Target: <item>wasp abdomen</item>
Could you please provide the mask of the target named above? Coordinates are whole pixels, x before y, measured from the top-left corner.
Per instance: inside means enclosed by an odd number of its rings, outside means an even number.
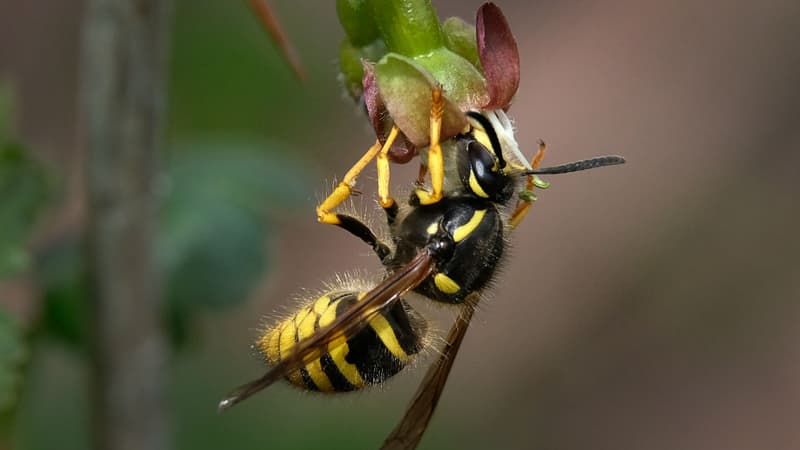
[[[380,383],[402,370],[422,348],[426,327],[424,320],[401,300],[389,310],[373,318],[366,327],[353,337],[347,340],[342,337],[329,343],[328,352],[304,367],[287,375],[287,380],[303,389],[326,392],[345,392],[360,389],[366,386]],[[281,360],[297,342],[314,334],[317,330],[330,324],[336,317],[362,298],[364,293],[348,291],[344,292],[330,292],[318,298],[310,305],[266,331],[257,341],[256,346],[269,363],[274,364]]]

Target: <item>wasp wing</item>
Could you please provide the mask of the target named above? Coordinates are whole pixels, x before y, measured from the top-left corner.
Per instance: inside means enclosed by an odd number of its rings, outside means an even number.
[[[468,301],[462,308],[448,334],[445,345],[438,360],[428,370],[414,398],[407,409],[401,421],[386,439],[381,450],[411,450],[417,447],[431,419],[442,393],[449,374],[474,312],[474,305]]]
[[[416,287],[430,275],[434,268],[434,259],[430,251],[424,248],[413,260],[391,275],[366,294],[364,298],[335,319],[331,324],[319,330],[311,336],[299,342],[293,347],[293,351],[275,365],[263,376],[234,390],[219,405],[219,411],[226,410],[282,378],[288,374],[305,366],[312,361],[321,357],[327,350],[331,342],[342,337],[349,339],[362,330],[376,315],[392,306],[403,296]]]

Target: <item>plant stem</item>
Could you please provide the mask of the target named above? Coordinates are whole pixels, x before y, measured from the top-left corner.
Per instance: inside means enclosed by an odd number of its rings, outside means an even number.
[[[89,215],[87,235],[90,286],[92,382],[93,445],[98,450],[162,450],[168,448],[165,389],[167,352],[160,311],[159,285],[154,266],[154,247],[155,209],[154,190],[165,103],[165,66],[168,44],[168,27],[171,9],[169,0],[88,0],[84,27],[82,74],[82,101],[87,149],[87,188]]]
[[[444,45],[440,24],[436,11],[429,0],[369,0],[374,20],[390,51],[406,56],[411,57],[427,54]]]

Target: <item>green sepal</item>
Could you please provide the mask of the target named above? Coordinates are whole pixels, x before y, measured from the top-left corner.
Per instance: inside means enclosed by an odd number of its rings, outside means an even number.
[[[375,65],[375,76],[384,103],[395,123],[411,142],[418,147],[426,146],[429,142],[430,111],[432,100],[432,91],[438,84],[424,68],[410,59],[390,52]],[[466,126],[466,121],[458,106],[449,100],[445,91],[442,127],[442,136],[455,135]]]
[[[378,39],[362,47],[357,47],[345,39],[340,46],[339,53],[340,69],[344,79],[345,87],[352,98],[357,99],[362,95],[363,90],[362,81],[364,73],[362,61],[375,62],[379,61],[386,53],[386,47],[383,41]]]
[[[466,22],[462,19],[457,17],[452,17],[445,20],[442,24],[442,29],[445,46],[450,50],[469,61],[472,65],[482,73],[483,71],[478,51],[475,26]]]
[[[484,77],[469,61],[445,47],[441,47],[425,55],[415,57],[414,61],[426,69],[442,87],[446,97],[453,102],[463,111],[478,108],[487,103],[489,99]]]

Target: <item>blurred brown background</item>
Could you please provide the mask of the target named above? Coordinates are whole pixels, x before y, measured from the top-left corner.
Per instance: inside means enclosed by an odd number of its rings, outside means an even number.
[[[800,449],[800,411],[800,248],[797,180],[800,154],[800,3],[795,1],[735,2],[585,1],[499,1],[517,38],[522,60],[522,85],[511,110],[522,147],[531,153],[539,137],[550,145],[546,162],[553,164],[611,152],[626,156],[627,166],[555,177],[513,239],[512,257],[470,331],[422,448],[661,449]],[[263,371],[247,349],[261,318],[281,309],[300,288],[315,288],[335,273],[358,268],[379,269],[367,248],[314,220],[313,205],[372,141],[366,123],[336,83],[335,54],[341,35],[333,2],[273,2],[310,73],[308,85],[298,85],[243,7],[219,0],[183,1],[176,8],[177,57],[192,48],[206,63],[173,72],[171,90],[176,95],[230,106],[230,123],[185,111],[171,101],[170,138],[202,131],[248,131],[287,145],[312,182],[306,203],[290,211],[274,210],[270,272],[245,306],[224,314],[204,314],[194,326],[200,332],[187,350],[175,354],[171,375],[175,445],[180,448],[259,448],[370,447],[380,442],[401,414],[424,370],[418,369],[389,383],[385,389],[333,399],[299,393],[286,386],[275,387],[220,417],[214,404],[228,389]],[[0,2],[0,79],[14,91],[16,134],[54,170],[66,174],[63,194],[69,207],[50,213],[41,233],[61,222],[80,221],[80,141],[76,100],[81,1]],[[30,390],[15,435],[19,448],[81,448],[85,445],[84,368],[57,343],[45,342],[46,354],[34,360]],[[442,18],[456,14],[471,21],[480,1],[434,1]],[[238,38],[265,61],[236,68]],[[213,89],[192,80],[191,70],[214,71]],[[361,179],[366,207],[370,208],[373,172]],[[394,184],[412,179],[412,167],[393,177]],[[236,101],[248,115],[237,123]],[[47,428],[59,439],[37,435]],[[224,37],[221,29],[244,29]]]

